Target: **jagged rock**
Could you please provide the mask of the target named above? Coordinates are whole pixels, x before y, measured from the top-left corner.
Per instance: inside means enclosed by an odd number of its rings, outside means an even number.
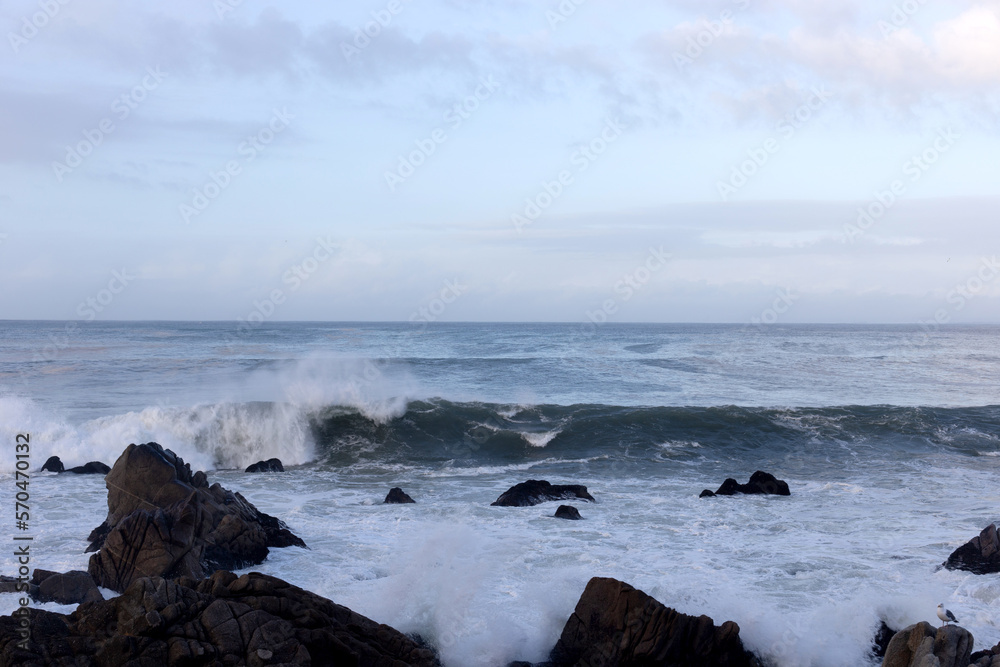
[[[588,493],[586,486],[578,485],[552,485],[547,481],[529,480],[512,487],[498,498],[491,506],[507,506],[522,507],[536,505],[546,501],[557,500],[580,499],[595,502],[594,498]]]
[[[68,473],[81,474],[99,474],[106,475],[112,470],[108,465],[98,461],[93,461],[81,466],[77,466],[64,471]]]
[[[64,466],[59,456],[50,456],[42,466],[41,471],[49,471],[57,473],[61,473],[64,472]]]
[[[711,618],[689,616],[668,608],[644,593],[622,582],[607,578],[592,578],[588,584],[549,658],[550,667],[573,667],[587,665],[615,665],[619,667],[637,667],[651,665],[668,665],[672,667],[751,667],[757,664],[756,659],[744,649],[739,636],[739,626],[730,620],[717,627]]]
[[[971,633],[959,626],[951,624],[936,628],[924,621],[910,626],[895,634],[888,646],[882,665],[886,667],[969,667],[974,638]]]
[[[104,599],[92,577],[87,572],[79,571],[72,571],[65,573],[57,573],[36,569],[33,574],[32,582],[38,589],[30,594],[37,602],[56,602],[62,604],[78,604],[89,602],[100,601]]]
[[[717,491],[713,492],[707,489],[701,492],[700,497],[712,497],[717,495],[732,496],[738,493],[745,494],[767,494],[789,496],[790,492],[787,482],[778,479],[768,472],[756,471],[751,477],[747,484],[742,484],[731,478],[726,479]]]
[[[954,551],[943,565],[946,569],[967,571],[977,574],[988,574],[1000,572],[1000,539],[998,535],[996,524],[990,524],[979,535]]]
[[[379,624],[329,600],[258,572],[238,576],[221,570],[206,580],[150,578],[136,579],[120,597],[84,605],[68,616],[33,609],[28,616],[30,640],[20,649],[20,618],[0,617],[0,664],[12,667],[75,667],[111,665],[219,665],[360,665],[438,667],[435,653],[388,626]]]
[[[408,504],[415,503],[415,501],[399,487],[395,487],[390,490],[385,499],[383,504]]]
[[[261,512],[242,496],[215,484],[208,488],[205,473],[192,474],[189,466],[172,452],[155,443],[128,446],[106,478],[109,511],[107,519],[91,533],[89,551],[98,551],[90,559],[88,571],[98,585],[121,592],[137,579],[152,576],[201,578],[217,569],[237,569],[260,563],[267,557],[269,547],[306,546],[280,520]]]
[[[571,520],[581,520],[582,518],[578,509],[572,506],[566,505],[560,505],[557,509],[553,517],[557,518]]]
[[[282,462],[277,458],[272,458],[265,461],[259,461],[246,468],[245,473],[251,473],[280,472],[284,472],[284,468]]]
[[[970,657],[970,665],[977,667],[1000,667],[1000,644],[998,644],[991,649],[984,650],[973,653]]]

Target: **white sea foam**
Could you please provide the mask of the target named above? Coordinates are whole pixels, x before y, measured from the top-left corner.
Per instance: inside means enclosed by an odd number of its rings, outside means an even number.
[[[520,432],[521,437],[529,443],[532,447],[543,448],[562,432],[561,428],[546,432],[536,433]]]

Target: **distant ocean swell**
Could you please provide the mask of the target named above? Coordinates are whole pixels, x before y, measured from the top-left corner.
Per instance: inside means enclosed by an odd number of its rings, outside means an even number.
[[[633,407],[598,405],[508,405],[440,400],[399,401],[390,409],[335,405],[302,407],[291,403],[227,403],[189,407],[150,407],[141,411],[99,418],[75,426],[52,418],[30,401],[10,397],[0,399],[0,428],[11,433],[31,431],[37,456],[59,455],[69,465],[98,459],[111,464],[129,442],[156,440],[202,469],[239,469],[259,460],[277,456],[288,465],[312,464],[339,467],[361,463],[431,466],[514,465],[539,460],[600,458],[623,462],[679,461],[712,458],[767,459],[804,454],[879,458],[946,451],[971,456],[1000,456],[1000,406],[952,408],[930,407],[856,406],[816,408],[706,407]]]

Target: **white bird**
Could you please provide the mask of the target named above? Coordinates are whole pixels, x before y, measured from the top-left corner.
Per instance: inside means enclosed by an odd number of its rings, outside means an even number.
[[[945,609],[943,603],[937,606],[937,614],[938,618],[942,620],[946,624],[950,622],[958,623],[957,619],[954,615],[950,610]]]

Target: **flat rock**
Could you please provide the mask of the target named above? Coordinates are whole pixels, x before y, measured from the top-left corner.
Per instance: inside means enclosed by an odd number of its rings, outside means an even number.
[[[708,616],[692,617],[668,608],[644,593],[622,582],[607,578],[592,578],[588,584],[546,664],[552,667],[581,667],[585,665],[615,665],[619,667],[666,665],[673,667],[754,667],[758,662],[743,646],[739,636],[739,626],[730,620],[717,627]]]
[[[55,602],[61,604],[81,604],[87,602],[100,601],[104,599],[92,577],[87,572],[79,571],[72,571],[65,573],[54,573],[43,571],[44,576],[37,576],[39,570],[36,570],[33,579],[37,586],[37,590],[31,596],[38,602]]]
[[[491,506],[504,506],[521,507],[537,505],[545,501],[579,499],[591,502],[595,502],[594,498],[588,493],[586,485],[553,485],[547,481],[541,480],[529,480],[512,487],[498,498]]]
[[[700,497],[711,497],[719,495],[728,496],[739,494],[763,494],[789,496],[790,492],[787,482],[778,479],[772,474],[757,470],[751,477],[747,484],[741,484],[733,478],[726,479],[717,491],[713,492],[707,489],[701,492]]]
[[[390,490],[385,499],[383,504],[411,504],[416,502],[399,487],[395,487]]]
[[[971,633],[959,626],[951,624],[936,628],[925,621],[910,626],[895,634],[889,643],[882,665],[889,667],[969,667],[974,638]]]
[[[277,458],[272,458],[265,461],[259,461],[247,467],[245,471],[247,473],[285,472],[282,462]]]
[[[170,580],[159,577],[135,579],[120,597],[83,605],[70,616],[35,610],[28,615],[30,638],[23,649],[18,646],[20,619],[0,616],[0,665],[70,667],[128,665],[139,667],[161,665],[307,665],[318,666],[351,665],[438,667],[436,654],[390,627],[375,622],[329,600],[269,576],[253,572],[240,577],[221,570],[208,579],[196,580],[185,578]]]
[[[106,475],[112,470],[108,465],[98,461],[93,461],[81,466],[77,466],[66,470],[63,472],[78,474],[97,474]]]
[[[998,535],[996,524],[990,524],[979,535],[954,551],[943,565],[946,569],[967,571],[977,574],[990,574],[1000,572],[1000,539]]]
[[[582,518],[578,509],[573,506],[567,505],[560,505],[557,509],[554,515],[555,518],[570,520],[581,520]]]
[[[242,496],[215,484],[209,487],[204,472],[192,474],[190,467],[172,452],[155,443],[141,445],[129,445],[106,478],[109,511],[106,521],[91,533],[89,551],[97,551],[90,559],[88,571],[98,585],[121,592],[137,579],[150,576],[202,578],[215,570],[239,569],[263,562],[271,547],[306,546],[281,521],[260,511]]]

